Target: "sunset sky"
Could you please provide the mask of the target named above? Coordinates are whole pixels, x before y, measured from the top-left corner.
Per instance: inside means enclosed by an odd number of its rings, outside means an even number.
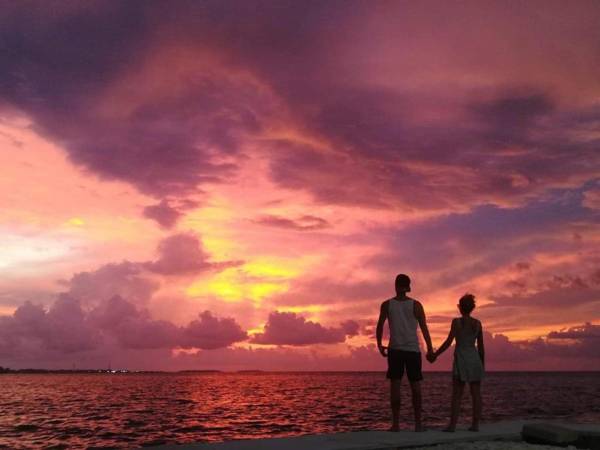
[[[0,23],[0,365],[10,367],[167,369],[385,370],[385,361],[375,349],[374,327],[381,302],[393,295],[394,276],[403,271],[413,279],[412,296],[423,302],[436,348],[445,338],[460,295],[470,291],[478,297],[474,316],[483,321],[490,370],[600,370],[600,4],[596,1],[200,1],[2,2]],[[450,353],[427,369],[448,369]]]

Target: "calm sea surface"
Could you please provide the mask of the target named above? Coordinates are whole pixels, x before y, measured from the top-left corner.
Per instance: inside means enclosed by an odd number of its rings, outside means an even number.
[[[285,436],[313,433],[385,429],[389,421],[388,386],[383,373],[213,373],[199,374],[0,374],[0,447],[13,449],[32,448],[126,448],[161,444]],[[489,373],[483,385],[485,421],[490,422],[519,418],[558,418],[571,421],[600,423],[600,373]],[[424,417],[429,427],[441,426],[447,419],[450,379],[447,373],[424,373]],[[404,389],[402,409],[407,428],[412,425],[409,391]],[[468,421],[470,403],[468,394],[463,402],[463,423]]]

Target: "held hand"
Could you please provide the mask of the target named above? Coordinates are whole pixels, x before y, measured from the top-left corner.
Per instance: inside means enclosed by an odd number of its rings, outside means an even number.
[[[378,347],[379,351],[383,357],[387,357],[388,355],[388,348],[386,346],[380,345]]]
[[[426,356],[426,358],[430,363],[434,363],[437,358],[437,356],[432,352],[428,352]]]

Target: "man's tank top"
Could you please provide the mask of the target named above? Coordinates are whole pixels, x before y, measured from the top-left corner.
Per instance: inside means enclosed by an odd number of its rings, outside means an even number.
[[[420,352],[419,343],[417,333],[417,321],[414,312],[415,300],[408,298],[405,300],[398,300],[394,298],[389,300],[388,319],[390,330],[390,335],[389,348],[399,350],[416,352]]]

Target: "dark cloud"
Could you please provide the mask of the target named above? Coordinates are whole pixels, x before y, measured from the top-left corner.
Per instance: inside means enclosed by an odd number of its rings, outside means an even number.
[[[301,346],[315,344],[328,344],[345,342],[346,336],[353,336],[357,334],[359,326],[356,322],[352,321],[343,322],[339,328],[329,327],[325,327],[316,322],[308,321],[305,318],[294,313],[281,312],[272,312],[269,316],[267,322],[264,327],[264,332],[256,334],[252,337],[251,342],[258,344],[284,345]]]
[[[600,339],[600,325],[595,325],[588,322],[581,326],[573,327],[564,330],[558,331],[553,331],[548,334],[548,338],[553,339],[572,339],[577,340]]]
[[[481,121],[484,126],[489,130],[487,135],[490,139],[498,144],[526,144],[529,138],[527,134],[534,126],[536,121],[550,114],[554,108],[553,100],[542,93],[516,93],[504,93],[500,96],[487,102],[483,101],[473,106],[473,112]]]
[[[574,359],[579,358],[583,359],[590,358],[592,363],[596,365],[600,362],[600,347],[597,342],[600,337],[599,331],[600,326],[589,323],[574,327],[561,331],[552,331],[543,338],[512,343],[505,337],[501,335],[495,335],[491,348],[494,352],[495,359],[504,361],[539,360],[546,358],[563,358]],[[573,342],[566,344],[559,340],[569,339]],[[498,340],[502,340],[502,346],[496,345]]]
[[[485,305],[481,308],[492,309],[498,307],[511,307],[511,306],[537,309],[539,307],[554,308],[559,307],[568,307],[572,308],[582,305],[600,302],[600,283],[594,278],[594,274],[589,275],[579,275],[566,274],[562,275],[552,275],[544,279],[538,281],[533,285],[535,292],[521,292],[521,289],[516,293],[507,295],[492,295],[493,303]],[[520,288],[526,288],[525,280]],[[533,284],[530,280],[530,285]]]
[[[525,258],[532,257],[538,252],[574,252],[582,250],[582,243],[574,240],[565,240],[564,236],[574,224],[592,224],[596,219],[577,203],[569,200],[577,195],[570,192],[563,198],[534,202],[519,208],[500,208],[492,206],[479,207],[468,213],[447,215],[417,222],[408,226],[401,224],[367,230],[366,235],[375,234],[383,240],[386,250],[366,260],[365,264],[383,273],[393,273],[400,267],[408,267],[411,271],[427,275],[427,282],[430,287],[446,287],[460,284],[501,267],[513,265]],[[504,286],[502,295],[508,295]]]
[[[179,9],[160,2],[153,6],[134,1],[125,5],[108,4],[92,3],[89,8],[72,8],[62,7],[12,8],[2,16],[3,72],[0,93],[2,103],[25,113],[35,121],[35,129],[63,146],[71,161],[104,179],[115,179],[130,182],[142,192],[159,197],[170,194],[181,196],[190,193],[198,193],[198,184],[221,181],[235,173],[236,162],[222,160],[222,156],[233,156],[238,152],[244,135],[255,133],[261,128],[259,116],[271,102],[252,82],[218,69],[213,61],[203,61],[211,70],[186,61],[156,61],[147,67],[146,62],[161,51],[152,33],[171,22],[165,12]],[[160,70],[162,65],[174,65],[169,75],[180,74],[178,79],[163,78],[150,88],[152,73],[136,73],[137,69]],[[131,85],[119,93],[119,82],[128,77]],[[166,90],[175,84],[180,84],[166,95],[154,91]],[[195,41],[198,47],[211,44]],[[201,12],[203,5],[191,10]]]
[[[595,152],[596,144],[583,134],[579,138],[573,134],[572,127],[591,128],[600,115],[597,108],[556,112],[549,96],[541,94],[516,96],[510,92],[506,93],[493,91],[494,98],[479,100],[474,107],[468,101],[459,107],[465,122],[455,123],[421,124],[407,119],[418,100],[404,97],[398,98],[394,92],[365,92],[341,93],[334,106],[328,104],[328,96],[320,96],[316,116],[304,119],[336,150],[329,152],[283,140],[271,142],[271,176],[274,181],[286,188],[307,190],[318,202],[404,210],[461,210],[487,204],[522,204],[553,189],[567,185],[575,187],[596,177],[592,168],[600,167],[600,161]],[[577,162],[585,158],[591,165],[584,168]]]
[[[310,215],[306,215],[293,219],[272,215],[265,215],[255,220],[256,223],[273,227],[288,229],[299,231],[308,231],[319,230],[330,227],[330,224],[324,219]]]
[[[250,1],[231,9],[218,2],[159,2],[91,3],[85,8],[69,5],[10,6],[2,15],[2,70],[0,97],[4,106],[21,111],[33,119],[35,129],[64,146],[71,161],[102,178],[128,181],[141,191],[161,199],[168,195],[179,197],[198,192],[203,184],[230,181],[246,159],[245,146],[258,140],[269,157],[271,178],[281,187],[309,191],[318,202],[406,210],[463,210],[483,204],[520,204],[562,185],[577,186],[595,177],[600,163],[594,140],[572,130],[590,130],[600,117],[598,107],[563,105],[557,93],[569,80],[540,82],[538,73],[513,80],[501,69],[504,79],[490,79],[487,87],[455,88],[454,71],[479,71],[475,78],[496,72],[496,63],[487,59],[476,67],[468,26],[457,33],[451,22],[438,25],[426,7],[387,4],[388,15],[356,2],[303,3]],[[473,4],[461,12],[451,9],[445,13],[460,20],[478,11],[489,20],[489,29],[511,39],[525,32],[531,38],[551,39],[558,31],[576,41],[586,34],[597,35],[591,24],[599,11],[588,7],[576,12],[582,19],[579,27],[547,21],[525,29],[515,25],[532,19],[529,5],[494,19]],[[372,81],[380,60],[414,61],[403,69],[407,75],[425,77],[437,66],[439,88],[423,92],[400,79],[397,86]],[[276,120],[319,139],[330,151],[285,139],[264,140],[263,132]],[[497,56],[500,61],[527,64],[534,54],[541,67],[568,53],[546,47],[546,54],[530,47]],[[148,208],[145,213],[167,228],[176,221],[176,213],[161,203]],[[574,54],[597,54],[596,40],[585,39]],[[464,50],[453,59],[452,69],[436,63],[452,52],[447,43]],[[368,16],[381,25],[364,36]],[[431,49],[431,36],[424,29],[444,37]],[[413,40],[397,33],[398,28],[412,34]],[[417,119],[426,110],[427,121]],[[448,119],[447,108],[455,112]]]
[[[269,143],[272,152],[270,167],[270,176],[279,185],[285,188],[307,191],[312,194],[316,201],[327,204],[337,204],[359,206],[374,208],[391,207],[389,200],[386,195],[375,195],[373,186],[378,185],[380,189],[379,194],[388,192],[389,181],[387,177],[389,172],[378,172],[376,167],[371,171],[373,164],[358,161],[345,154],[325,154],[305,145],[299,145],[294,142],[279,140]]]
[[[492,334],[484,330],[484,340],[486,364],[486,370],[534,370],[540,367],[548,369],[565,370],[565,363],[570,370],[597,370],[600,363],[600,349],[598,345],[597,326],[590,323],[561,332],[551,332],[546,336],[537,339],[518,341],[511,340],[505,334]],[[433,370],[448,369],[452,367],[452,349],[449,349],[433,366]],[[570,339],[569,343],[559,342],[563,337],[560,333],[565,333],[564,339]]]

